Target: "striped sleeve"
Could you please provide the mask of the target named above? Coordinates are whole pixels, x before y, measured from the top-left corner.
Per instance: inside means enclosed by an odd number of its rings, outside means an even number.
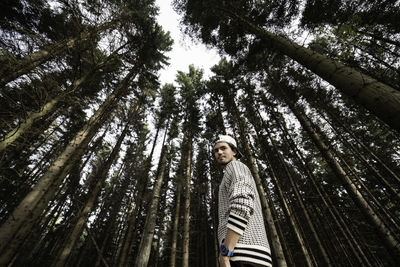
[[[249,170],[243,163],[237,162],[236,161],[229,165],[230,169],[231,181],[229,189],[229,215],[227,227],[241,235],[242,235],[254,210],[255,189],[253,185],[252,180],[253,179]]]
[[[248,222],[249,221],[244,218],[239,216],[234,213],[231,212],[229,215],[227,227],[228,228],[232,230],[241,235],[243,235],[243,233],[246,228]]]

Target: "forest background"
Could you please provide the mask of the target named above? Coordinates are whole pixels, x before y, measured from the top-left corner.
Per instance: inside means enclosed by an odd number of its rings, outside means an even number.
[[[178,71],[174,83],[160,84],[159,71],[166,67],[173,40],[156,20],[158,9],[154,1],[130,0],[15,0],[1,1],[0,32],[0,266],[217,266],[217,194],[222,172],[213,159],[212,146],[218,135],[228,133],[235,137],[257,184],[275,266],[393,266],[400,260],[400,90],[399,85],[400,5],[398,1],[357,0],[341,1],[302,0],[260,1],[173,0],[173,7],[182,16],[182,29],[187,36],[219,51],[222,60],[212,68],[209,78],[194,63],[184,71]]]

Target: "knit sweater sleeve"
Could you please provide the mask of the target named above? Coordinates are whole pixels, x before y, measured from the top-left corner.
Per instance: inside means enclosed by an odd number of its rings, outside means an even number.
[[[236,161],[228,165],[226,170],[231,178],[230,183],[228,187],[229,201],[229,215],[227,227],[241,235],[242,235],[254,210],[255,190],[252,176],[247,166],[240,162]]]

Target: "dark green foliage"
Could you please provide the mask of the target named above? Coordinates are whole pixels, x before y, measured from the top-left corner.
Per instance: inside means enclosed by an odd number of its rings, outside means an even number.
[[[0,9],[0,15],[1,19],[0,22],[2,29],[7,30],[20,30],[24,29],[26,30],[34,28],[38,26],[38,23],[43,13],[48,12],[48,6],[45,1],[41,0],[27,1],[20,1],[6,0],[1,2]]]
[[[308,0],[303,11],[302,24],[307,27],[312,28],[318,27],[324,24],[337,25],[351,23],[355,23],[363,27],[373,27],[380,26],[388,29],[392,33],[397,33],[400,31],[399,16],[399,6],[397,2],[393,0],[385,1],[345,1],[337,0],[333,1],[313,0]]]

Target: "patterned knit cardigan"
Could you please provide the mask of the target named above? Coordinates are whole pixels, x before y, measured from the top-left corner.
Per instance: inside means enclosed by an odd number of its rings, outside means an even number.
[[[250,262],[267,266],[272,266],[272,263],[269,244],[267,238],[262,213],[261,204],[255,182],[250,171],[247,166],[239,161],[235,160],[227,164],[224,171],[224,175],[219,188],[219,198],[218,202],[219,212],[219,218],[218,237],[221,244],[227,233],[227,228],[232,230],[241,235],[234,250],[234,254],[230,260],[233,261],[243,261]]]

